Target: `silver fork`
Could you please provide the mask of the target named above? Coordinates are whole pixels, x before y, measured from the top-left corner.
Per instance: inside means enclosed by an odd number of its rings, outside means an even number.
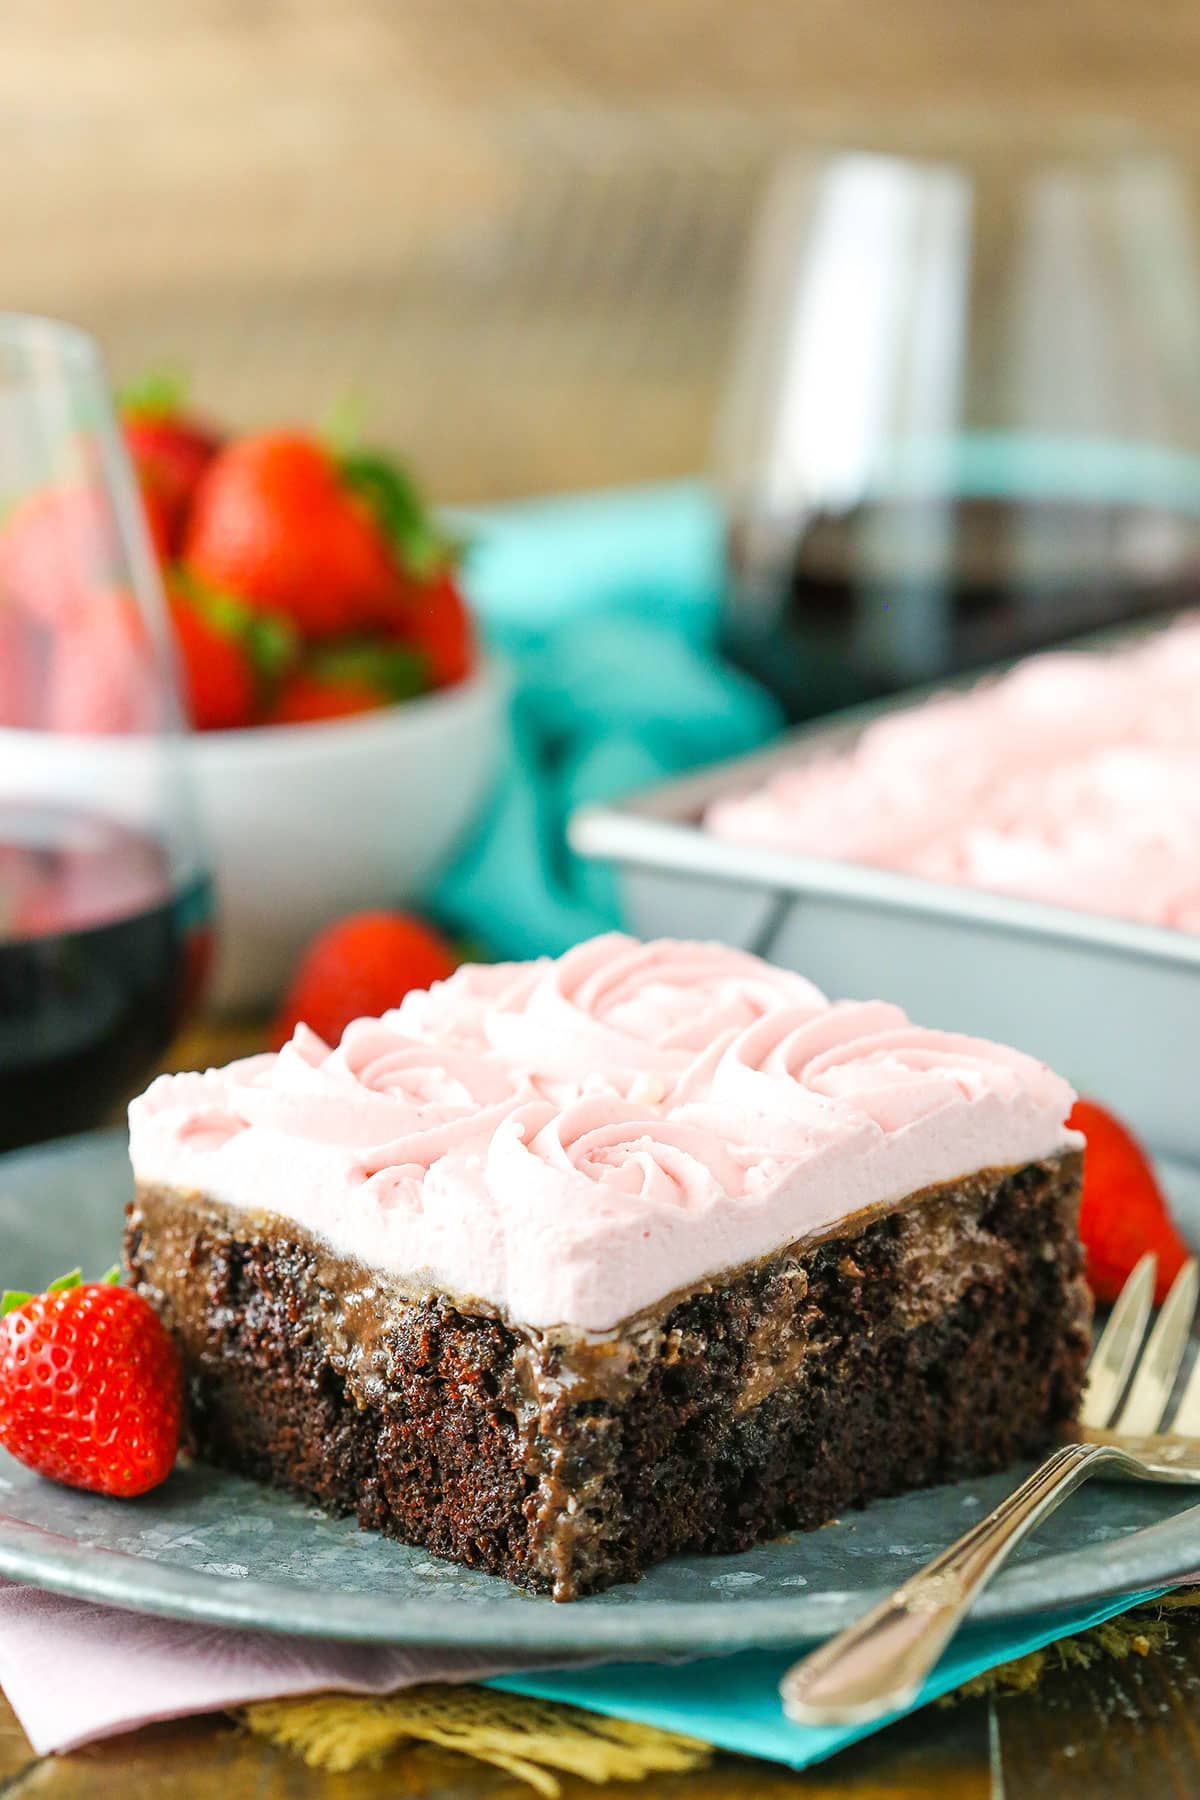
[[[787,1716],[804,1724],[864,1723],[909,1706],[975,1599],[1019,1543],[1073,1491],[1095,1474],[1160,1482],[1200,1484],[1200,1355],[1196,1360],[1168,1433],[1160,1435],[1194,1319],[1200,1275],[1196,1259],[1189,1259],[1177,1277],[1143,1346],[1155,1286],[1156,1258],[1146,1254],[1126,1281],[1090,1363],[1078,1420],[1065,1443],[989,1515],[855,1623],[789,1669],[778,1688]],[[1128,1396],[1113,1422],[1127,1385]]]

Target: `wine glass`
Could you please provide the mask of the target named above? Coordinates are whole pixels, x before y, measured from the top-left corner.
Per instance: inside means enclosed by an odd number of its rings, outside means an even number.
[[[96,1125],[152,1070],[197,991],[208,945],[208,895],[186,783],[182,722],[157,553],[112,405],[98,348],[84,332],[50,320],[0,314],[0,1150]]]
[[[778,169],[761,212],[717,448],[718,475],[728,505],[730,568],[725,622],[727,647],[801,717],[1006,657],[1094,628],[1185,605],[1200,595],[1200,300],[1191,194],[1169,156],[1087,132],[1068,142],[983,133],[951,154],[794,156]]]

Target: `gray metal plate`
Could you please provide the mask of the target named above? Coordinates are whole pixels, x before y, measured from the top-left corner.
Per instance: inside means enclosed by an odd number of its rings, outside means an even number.
[[[523,1594],[507,1585],[365,1532],[256,1485],[203,1467],[180,1467],[161,1489],[136,1501],[107,1500],[52,1486],[0,1453],[0,1575],[139,1610],[218,1623],[358,1640],[581,1652],[693,1651],[804,1642],[835,1631],[1000,1498],[1013,1476],[966,1483],[883,1502],[817,1532],[792,1536],[733,1557],[677,1557],[637,1583],[565,1607]],[[979,1618],[1035,1612],[1126,1589],[1150,1588],[1200,1566],[1200,1514],[1178,1490],[1091,1484],[1054,1516],[983,1598]],[[77,1263],[96,1274],[114,1259],[130,1180],[122,1133],[93,1134],[0,1159],[0,1265],[6,1285],[34,1287]],[[1194,1241],[1200,1239],[1200,1176],[1182,1167],[1167,1170],[1179,1212]]]

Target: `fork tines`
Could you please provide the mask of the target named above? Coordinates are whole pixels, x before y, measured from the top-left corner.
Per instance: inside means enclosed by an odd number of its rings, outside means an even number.
[[[1192,1330],[1200,1284],[1200,1264],[1192,1257],[1182,1266],[1148,1336],[1144,1337],[1151,1313],[1158,1259],[1150,1252],[1142,1257],[1125,1283],[1092,1358],[1079,1413],[1079,1425],[1089,1432],[1111,1432],[1118,1437],[1141,1437],[1163,1432],[1172,1394]],[[1171,1435],[1200,1436],[1200,1360],[1198,1356],[1170,1426]]]

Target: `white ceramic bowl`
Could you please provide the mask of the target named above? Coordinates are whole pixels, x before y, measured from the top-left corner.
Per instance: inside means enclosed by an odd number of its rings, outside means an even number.
[[[483,663],[472,677],[454,687],[393,707],[343,720],[192,735],[180,740],[50,734],[0,729],[0,794],[105,812],[140,830],[150,819],[188,839],[188,821],[179,815],[178,755],[190,774],[202,843],[216,883],[218,933],[212,1003],[226,1011],[266,1007],[281,992],[309,936],[339,914],[374,906],[420,902],[476,814],[499,762],[506,681],[497,666]]]
[[[467,682],[376,713],[312,724],[197,734],[187,742],[193,787],[217,887],[218,938],[212,1002],[225,1010],[262,1006],[279,994],[309,936],[332,918],[364,907],[420,901],[476,814],[498,765],[505,682],[495,664],[482,664]]]

